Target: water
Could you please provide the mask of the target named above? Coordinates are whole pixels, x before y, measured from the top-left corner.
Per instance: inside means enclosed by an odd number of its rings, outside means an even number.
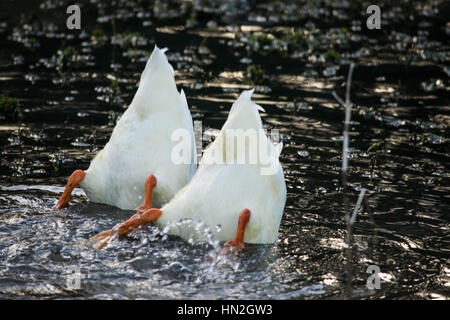
[[[0,298],[133,298],[338,299],[346,297],[344,240],[346,235],[340,174],[344,112],[331,95],[333,89],[343,98],[349,61],[357,62],[352,85],[353,107],[349,156],[349,201],[353,206],[362,187],[367,188],[372,212],[360,211],[354,226],[352,297],[358,299],[448,299],[450,282],[449,191],[449,46],[444,40],[449,33],[445,6],[437,0],[434,8],[425,2],[379,4],[383,9],[382,31],[367,31],[359,3],[325,1],[319,6],[306,2],[257,4],[250,1],[214,2],[167,6],[139,1],[118,1],[117,8],[95,1],[83,2],[82,32],[66,30],[65,1],[27,1],[20,5],[22,15],[16,15],[18,2],[2,2],[0,30],[0,94],[19,99],[20,113],[3,113],[0,118],[1,159],[0,166]],[[288,188],[288,197],[277,244],[264,246],[248,245],[239,257],[220,255],[220,245],[213,237],[198,246],[167,235],[150,224],[121,241],[114,240],[101,252],[90,247],[86,241],[92,235],[114,226],[134,213],[104,205],[89,203],[81,190],[75,190],[70,208],[58,212],[53,209],[70,173],[76,169],[86,169],[94,155],[107,142],[117,119],[130,103],[146,58],[155,44],[167,48],[179,88],[184,88],[194,120],[201,121],[205,147],[226,119],[230,106],[241,90],[257,86],[253,99],[267,111],[261,115],[268,129],[280,129],[284,148],[281,158]],[[366,284],[370,264],[380,266],[381,289],[369,290]],[[80,288],[72,286],[74,272],[80,276]]]

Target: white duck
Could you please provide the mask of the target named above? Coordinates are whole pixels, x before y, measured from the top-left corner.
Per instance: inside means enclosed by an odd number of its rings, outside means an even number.
[[[281,143],[274,146],[264,133],[257,105],[251,101],[252,89],[242,93],[231,109],[228,118],[215,141],[211,143],[205,151],[197,172],[189,183],[176,194],[174,198],[160,209],[151,209],[140,215],[135,215],[120,225],[117,230],[107,230],[91,238],[97,248],[101,249],[112,237],[129,233],[142,224],[153,221],[162,229],[169,225],[169,234],[179,236],[184,239],[203,240],[185,224],[172,224],[187,218],[204,222],[220,241],[232,240],[225,243],[241,249],[244,243],[274,243],[278,237],[278,232],[286,200],[286,187],[282,168],[279,162],[279,156],[282,147]],[[236,138],[244,144],[235,151],[235,144],[229,142]],[[248,138],[253,131],[257,133],[255,139]],[[266,156],[264,161],[264,151]]]
[[[196,170],[196,155],[192,119],[183,90],[179,93],[176,87],[173,69],[163,51],[156,46],[153,51],[140,78],[140,84],[131,104],[121,117],[113,131],[109,141],[101,151],[94,157],[87,171],[77,170],[70,177],[63,194],[57,204],[57,208],[61,209],[68,204],[72,190],[79,184],[92,202],[104,203],[118,207],[125,210],[134,209],[140,204],[147,191],[148,195],[140,209],[144,210],[152,207],[152,199],[155,206],[161,206],[168,201],[184,186],[189,182]],[[172,149],[180,143],[172,140],[172,135],[176,129],[184,129],[188,134],[188,139],[184,140],[186,149],[191,151],[189,157],[193,160],[186,164],[176,164],[171,158]]]

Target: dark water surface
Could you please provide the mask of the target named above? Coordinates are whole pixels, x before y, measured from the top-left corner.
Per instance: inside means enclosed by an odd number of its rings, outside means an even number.
[[[129,1],[102,2],[82,0],[82,31],[66,29],[66,9],[70,1],[2,1],[0,13],[0,94],[18,99],[20,112],[0,111],[0,298],[75,298],[332,299],[345,297],[345,223],[340,175],[344,112],[332,96],[333,89],[343,98],[349,62],[356,62],[352,88],[353,107],[349,156],[349,199],[352,209],[361,188],[367,188],[372,214],[361,209],[354,227],[352,297],[359,299],[450,299],[449,152],[449,4],[437,0],[432,7],[427,1],[378,1],[382,11],[382,30],[367,30],[365,8],[372,3],[356,1],[293,1],[288,3],[260,1],[178,1],[168,6],[165,2]],[[71,172],[76,169],[86,169],[94,155],[108,140],[116,121],[133,97],[141,71],[154,45],[169,48],[168,57],[174,68],[178,87],[185,91],[194,120],[202,122],[205,147],[224,122],[240,90],[257,86],[253,99],[265,108],[262,118],[268,129],[280,129],[284,146],[281,158],[289,191],[278,243],[266,246],[249,246],[235,259],[219,257],[220,245],[213,237],[205,244],[193,245],[169,236],[149,225],[122,241],[116,241],[100,252],[88,246],[85,239],[129,217],[132,212],[88,202],[82,191],[75,192],[69,208],[58,212],[53,209]],[[380,266],[381,289],[369,290],[366,286],[368,265]],[[79,290],[67,285],[74,270],[82,274]]]

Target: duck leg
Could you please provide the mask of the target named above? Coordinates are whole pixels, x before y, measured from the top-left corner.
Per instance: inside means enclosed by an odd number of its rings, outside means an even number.
[[[137,229],[140,225],[151,222],[156,221],[162,213],[160,209],[152,208],[152,192],[157,183],[156,177],[152,174],[146,179],[145,186],[145,198],[143,204],[136,209],[136,213],[131,218],[120,224],[117,230],[112,229],[104,231],[90,238],[90,242],[99,250],[103,248],[109,241],[114,235],[121,236],[127,234]]]
[[[141,214],[142,214],[151,209],[152,209],[152,192],[153,190],[156,186],[157,182],[156,177],[152,174],[150,174],[147,178],[145,184],[145,196],[143,204],[136,208],[136,214],[134,215],[129,219],[126,221],[130,221],[135,218],[139,218]]]
[[[238,225],[235,237],[234,239],[226,242],[225,245],[226,246],[225,251],[227,251],[231,248],[239,252],[244,248],[244,239],[245,229],[250,218],[251,214],[250,210],[248,209],[244,209],[240,214],[238,220]]]
[[[137,213],[131,217],[131,218],[120,224],[117,230],[112,229],[104,231],[94,236],[89,239],[93,246],[100,250],[108,243],[110,239],[116,235],[119,237],[127,234],[137,229],[141,225],[155,221],[161,216],[162,210],[154,208],[148,210],[141,214]]]
[[[145,184],[145,196],[143,204],[137,208],[136,209],[137,213],[142,212],[144,212],[152,208],[152,192],[154,188],[155,188],[157,184],[157,180],[155,176],[151,173],[147,178]]]
[[[62,209],[67,206],[69,202],[71,197],[71,193],[76,186],[83,180],[86,174],[83,170],[75,170],[71,175],[67,183],[64,191],[62,195],[56,205],[57,210],[58,209]]]

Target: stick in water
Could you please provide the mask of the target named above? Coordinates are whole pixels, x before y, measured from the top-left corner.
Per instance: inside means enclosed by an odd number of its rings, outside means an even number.
[[[362,188],[360,193],[355,207],[352,215],[349,222],[351,226],[352,225],[353,225],[356,219],[357,214],[365,195],[366,189],[364,188]]]
[[[347,282],[346,287],[347,297],[351,299],[352,293],[351,281],[352,277],[352,267],[351,263],[352,259],[352,225],[350,222],[349,206],[347,192],[347,182],[348,160],[349,136],[349,130],[351,118],[351,112],[350,91],[353,71],[355,66],[352,62],[349,68],[346,86],[346,93],[345,104],[342,100],[334,91],[332,93],[335,98],[345,109],[345,116],[343,138],[344,136],[342,154],[342,185],[344,197],[344,205],[346,226],[347,226],[346,242],[347,247],[345,251],[346,261]]]

